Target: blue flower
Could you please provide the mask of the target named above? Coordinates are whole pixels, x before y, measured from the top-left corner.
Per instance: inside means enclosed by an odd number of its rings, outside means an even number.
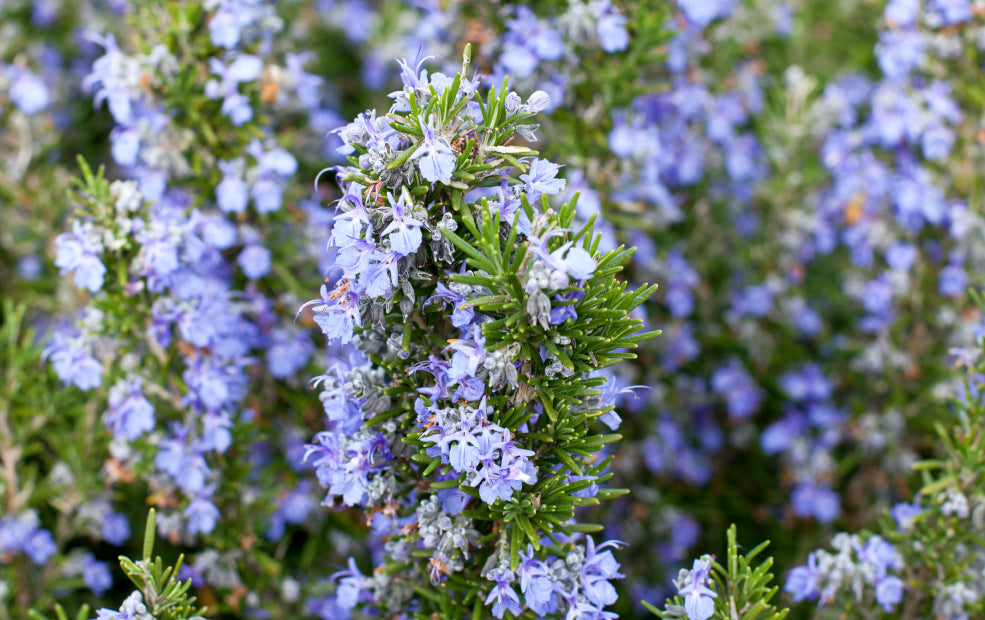
[[[916,25],[916,21],[919,15],[921,7],[921,0],[890,0],[885,9],[883,15],[889,22],[898,27],[908,27]]]
[[[506,568],[496,568],[486,575],[487,579],[494,581],[495,585],[485,600],[486,607],[492,604],[492,613],[497,618],[502,618],[507,609],[515,616],[520,614],[522,610],[520,604],[519,597],[510,585],[515,579],[514,572]]]
[[[678,582],[678,594],[685,595],[685,612],[690,620],[706,620],[714,614],[715,604],[713,599],[717,599],[717,594],[708,587],[711,567],[709,561],[698,559],[694,562],[691,570],[682,581]]]
[[[104,249],[97,232],[91,224],[84,225],[76,219],[73,223],[73,232],[60,234],[55,241],[57,252],[55,263],[59,268],[62,275],[74,272],[74,282],[78,288],[96,292],[102,288],[106,269],[99,257]]]
[[[451,290],[443,283],[439,281],[436,285],[435,290],[433,295],[425,301],[425,306],[435,300],[451,304],[453,308],[451,319],[453,326],[466,331],[468,327],[476,317],[475,309],[469,306],[465,306],[466,298]]]
[[[967,21],[972,18],[973,14],[970,0],[930,0],[928,4],[928,12],[938,17],[944,26],[950,26]]]
[[[536,558],[532,545],[528,543],[527,551],[519,551],[520,563],[517,570],[520,582],[520,589],[527,607],[539,616],[545,616],[557,610],[558,602],[555,593],[556,586],[551,576],[550,570],[546,563]]]
[[[825,485],[815,482],[804,482],[797,486],[791,494],[791,501],[795,512],[798,516],[805,517],[814,516],[820,523],[826,523],[835,519],[840,514],[840,501],[838,495]]]
[[[188,534],[194,535],[199,533],[208,534],[214,530],[220,514],[218,509],[206,495],[200,495],[189,503],[183,513],[188,520],[187,527]],[[211,489],[206,489],[207,492],[211,492]]]
[[[786,592],[792,595],[794,601],[799,602],[805,600],[812,600],[816,599],[820,596],[819,585],[820,576],[817,567],[815,552],[811,552],[808,556],[807,564],[793,569],[789,575],[783,589]]]
[[[361,325],[359,309],[359,294],[350,289],[350,280],[342,280],[331,293],[324,284],[321,288],[321,298],[307,302],[299,309],[298,314],[307,307],[312,306],[313,319],[330,341],[337,339],[343,344],[351,340],[354,327]]]
[[[283,201],[283,182],[297,172],[298,164],[296,158],[283,148],[275,147],[265,151],[259,141],[255,140],[247,148],[248,153],[258,162],[254,172],[255,176],[251,192],[258,213],[263,214],[271,213],[280,209]]]
[[[555,230],[540,238],[536,236],[528,236],[531,242],[530,251],[541,260],[544,266],[552,272],[550,279],[550,288],[555,289],[567,288],[568,284],[567,275],[579,281],[585,280],[591,277],[597,266],[596,262],[589,252],[582,247],[574,246],[573,242],[567,242],[558,248],[549,252],[547,246],[548,240],[552,237],[567,231]]]
[[[432,125],[435,121],[433,114],[429,122],[422,115],[419,119],[423,137],[422,143],[410,157],[411,161],[418,160],[418,167],[422,176],[431,183],[439,182],[450,185],[452,175],[455,170],[457,155],[444,138],[438,137]]]
[[[875,596],[876,600],[883,608],[887,612],[891,612],[896,604],[900,603],[902,599],[905,586],[904,582],[896,576],[887,575],[876,579],[875,585]]]
[[[53,333],[52,338],[42,354],[42,359],[49,360],[60,379],[67,384],[73,384],[84,392],[101,385],[103,368],[101,364],[92,356],[92,344],[76,330],[69,328],[61,327]]]
[[[111,389],[108,401],[108,409],[104,415],[104,424],[111,429],[114,437],[118,437],[131,441],[138,439],[142,434],[153,430],[155,426],[154,407],[142,394],[140,378],[119,380]]]
[[[596,32],[603,50],[609,53],[625,50],[628,46],[629,36],[625,26],[627,18],[619,13],[618,9],[612,6],[610,2],[604,0],[599,8],[602,9],[596,28]]]
[[[764,397],[763,391],[758,387],[753,379],[738,360],[733,360],[716,370],[712,377],[711,383],[713,391],[726,397],[729,416],[736,418],[745,418],[755,413]]]
[[[953,297],[958,297],[965,294],[967,290],[969,281],[965,269],[958,264],[952,264],[945,267],[941,270],[938,286],[938,292],[944,296]]]
[[[244,54],[236,57],[228,66],[216,58],[209,58],[210,71],[220,79],[210,79],[205,86],[205,95],[210,99],[216,99],[223,98],[221,111],[229,117],[235,126],[241,126],[253,118],[253,110],[248,98],[238,92],[238,87],[240,83],[253,81],[260,77],[263,69],[263,62],[256,56]]]
[[[915,517],[921,513],[923,509],[920,503],[920,497],[915,497],[912,503],[901,502],[896,504],[889,512],[896,523],[898,531],[907,531],[912,527]]]
[[[102,539],[111,544],[121,546],[125,544],[129,539],[131,534],[131,530],[127,518],[125,514],[108,511],[103,517],[101,528]]]
[[[30,116],[44,110],[50,105],[51,99],[48,87],[42,79],[26,70],[16,66],[8,65],[1,68],[11,82],[8,95],[16,107],[24,114]]]
[[[271,251],[264,247],[259,245],[247,245],[239,254],[237,261],[243,272],[246,277],[251,280],[256,280],[264,276],[270,271],[271,265]]]
[[[225,161],[221,160],[216,163],[224,176],[215,189],[215,195],[218,207],[225,213],[240,213],[246,210],[249,198],[249,187],[242,177],[242,161]]]
[[[557,174],[561,166],[540,158],[533,158],[530,162],[527,173],[519,175],[519,179],[524,182],[525,189],[531,202],[538,201],[542,194],[555,195],[565,188],[565,180],[557,178]]]
[[[107,563],[96,560],[92,554],[87,554],[83,561],[82,570],[83,581],[88,588],[97,595],[101,596],[112,587],[113,581],[112,576]]]
[[[885,30],[880,33],[879,42],[876,46],[875,51],[879,66],[887,78],[905,78],[912,71],[924,62],[925,55],[926,39],[922,32],[913,29],[905,30]]]
[[[27,543],[22,548],[25,554],[37,565],[42,566],[46,565],[49,559],[57,553],[57,545],[50,531],[46,529],[37,529],[31,534]]]
[[[599,553],[607,547],[617,548],[625,543],[617,541],[608,541],[596,547],[590,535],[586,539],[586,548],[585,559],[580,571],[580,579],[582,586],[582,590],[587,599],[598,606],[610,605],[616,602],[618,596],[614,587],[608,580],[615,579],[621,579],[626,576],[618,572],[619,565],[609,549]]]
[[[422,241],[422,234],[420,229],[423,223],[419,220],[409,216],[404,212],[411,206],[406,203],[407,197],[403,192],[398,200],[394,200],[393,194],[388,194],[388,199],[392,208],[392,220],[380,234],[389,236],[391,247],[394,251],[404,256],[410,255],[418,250]]]
[[[338,605],[344,609],[351,610],[359,603],[368,584],[368,579],[359,570],[353,557],[348,558],[348,570],[337,571],[332,577],[332,580],[338,580],[338,588],[336,594]]]
[[[728,16],[734,8],[736,0],[676,0],[688,21],[702,29],[706,27],[716,19]]]

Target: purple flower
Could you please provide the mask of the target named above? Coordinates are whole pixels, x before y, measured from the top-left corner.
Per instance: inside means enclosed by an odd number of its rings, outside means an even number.
[[[938,17],[944,26],[950,26],[967,21],[973,17],[972,8],[970,0],[930,0],[928,4],[928,12]]]
[[[711,383],[713,391],[724,396],[726,400],[729,415],[734,418],[745,418],[756,412],[765,395],[738,360],[732,360],[725,365],[716,370],[712,377]]]
[[[298,164],[296,158],[283,148],[275,147],[265,151],[259,141],[254,140],[247,149],[249,154],[256,160],[257,164],[254,172],[256,177],[251,190],[257,212],[261,214],[271,213],[280,209],[283,201],[283,183],[297,171]]]
[[[564,189],[566,180],[556,178],[561,166],[540,158],[532,158],[527,173],[519,175],[519,179],[524,182],[526,191],[531,202],[538,201],[542,194],[555,195]]]
[[[130,539],[131,531],[126,515],[121,513],[115,513],[110,511],[104,515],[101,527],[101,532],[102,536],[105,541],[118,546],[125,544]]]
[[[890,514],[896,523],[898,531],[906,531],[912,526],[914,519],[923,511],[919,497],[915,497],[912,503],[901,502],[897,504],[890,510]]]
[[[90,224],[84,225],[75,219],[72,232],[60,234],[55,241],[57,252],[55,263],[60,269],[60,273],[64,275],[70,272],[74,272],[74,281],[77,287],[94,293],[100,290],[103,286],[106,269],[99,257],[104,249],[97,231]]]
[[[603,50],[607,52],[612,53],[625,50],[629,43],[629,36],[625,26],[627,18],[619,13],[617,8],[613,7],[610,2],[606,1],[600,5],[601,13],[596,28],[596,32]]]
[[[258,57],[244,54],[238,56],[227,66],[220,60],[216,58],[209,58],[210,71],[220,79],[210,79],[205,86],[205,95],[210,99],[224,98],[221,111],[229,117],[235,126],[241,126],[253,118],[253,110],[248,98],[238,92],[238,87],[240,83],[253,81],[260,77],[263,67],[263,63]]]
[[[517,570],[520,583],[520,589],[527,607],[539,616],[544,616],[553,612],[557,609],[558,603],[555,593],[555,585],[548,566],[536,557],[532,545],[528,543],[527,551],[519,551],[520,563]]]
[[[308,334],[300,330],[275,329],[271,335],[266,354],[267,366],[272,376],[282,379],[292,376],[305,366],[313,353],[315,348]]]
[[[62,328],[54,332],[50,342],[43,352],[42,359],[49,360],[60,379],[66,384],[73,384],[85,392],[101,385],[103,367],[92,355],[92,345],[76,331]]]
[[[256,280],[264,276],[270,271],[271,263],[271,251],[264,247],[259,245],[247,245],[239,254],[237,261],[243,272],[246,277],[251,280]]]
[[[404,213],[411,205],[406,204],[407,196],[403,192],[398,200],[394,200],[393,195],[388,193],[388,200],[392,208],[392,220],[380,235],[389,235],[392,250],[402,255],[406,256],[416,252],[422,243],[422,234],[420,229],[423,224],[420,220],[408,216]]]
[[[734,8],[735,0],[676,0],[688,21],[702,29],[706,27],[716,19],[728,16]]]
[[[856,545],[856,549],[859,559],[875,567],[876,574],[880,576],[886,575],[889,569],[900,569],[900,561],[894,546],[879,535],[870,537],[860,549]]]
[[[201,495],[191,501],[184,511],[184,515],[188,519],[187,526],[187,530],[189,534],[194,535],[199,533],[208,534],[214,530],[220,514],[218,509],[207,496]]]
[[[531,94],[527,101],[527,105],[533,113],[538,113],[546,109],[550,106],[551,100],[550,96],[544,90],[537,90]]]
[[[596,547],[591,536],[586,538],[586,550],[585,559],[580,571],[580,579],[583,593],[589,601],[601,607],[615,603],[618,597],[615,588],[608,580],[614,579],[621,579],[625,576],[618,572],[620,566],[610,551],[598,552],[607,547],[616,548],[625,543],[617,541],[608,541]]]
[[[716,593],[708,587],[711,568],[710,564],[707,560],[696,559],[693,564],[691,571],[686,573],[684,579],[678,582],[678,594],[685,596],[685,612],[689,620],[706,620],[714,614]]]
[[[568,242],[553,251],[548,252],[547,245],[549,238],[566,231],[556,230],[544,236],[542,240],[535,236],[528,236],[531,242],[530,251],[541,260],[544,266],[552,272],[550,279],[550,286],[553,290],[568,287],[567,275],[577,280],[585,280],[591,277],[597,265],[595,260],[588,251],[581,247],[573,246],[573,242]]]
[[[218,165],[223,174],[222,181],[216,186],[215,193],[217,204],[223,213],[240,213],[246,210],[249,198],[248,193],[249,189],[242,177],[242,161],[227,161],[219,160]]]
[[[932,161],[942,159],[950,154],[955,138],[955,134],[951,129],[935,123],[924,130],[921,136],[921,145],[925,159]]]
[[[497,568],[486,574],[487,579],[494,581],[495,585],[485,600],[486,607],[492,604],[492,613],[497,618],[501,618],[508,609],[515,617],[523,611],[520,605],[519,597],[510,585],[515,579],[514,572],[506,568]]]
[[[519,448],[507,439],[508,431],[492,424],[480,437],[479,451],[481,467],[468,479],[469,486],[478,487],[481,500],[491,505],[498,499],[509,501],[515,491],[520,489],[523,483],[532,484],[536,482],[537,468],[529,459],[535,452]]]
[[[923,62],[926,43],[926,39],[920,31],[910,29],[908,30],[885,30],[880,33],[879,42],[876,46],[875,51],[879,67],[888,78],[904,78]]]
[[[226,49],[234,49],[240,41],[243,29],[252,19],[252,7],[242,0],[220,0],[218,9],[213,15],[209,23],[210,37],[213,44]]]
[[[338,580],[338,587],[336,595],[338,605],[344,609],[351,610],[359,603],[368,584],[368,580],[359,570],[353,557],[348,558],[348,570],[343,570],[335,573],[332,577],[333,580]]]
[[[0,68],[7,76],[10,81],[10,86],[8,95],[16,107],[24,114],[30,116],[42,111],[50,105],[51,97],[47,86],[42,79],[26,70],[16,66],[8,65]]]
[[[419,120],[423,136],[422,143],[410,157],[410,161],[419,160],[418,167],[422,176],[431,183],[439,182],[450,185],[452,174],[454,173],[457,157],[454,151],[444,138],[439,138],[432,125],[435,121],[433,114],[429,122],[422,115]]]
[[[206,477],[210,470],[202,454],[194,448],[187,445],[188,430],[178,424],[174,424],[169,435],[162,439],[158,444],[158,451],[155,457],[155,465],[157,469],[170,475],[181,490],[188,494],[198,494],[204,490]]]
[[[968,277],[963,267],[953,264],[942,269],[940,275],[938,286],[938,292],[944,296],[953,297],[964,295],[968,287]]]
[[[817,364],[810,363],[803,366],[797,371],[785,373],[780,379],[780,385],[790,399],[795,401],[816,400],[825,400],[830,397],[832,389],[830,381],[826,378],[821,369]]]
[[[278,540],[283,536],[285,523],[302,524],[312,512],[317,509],[317,505],[312,496],[312,486],[310,480],[304,480],[299,483],[297,488],[278,500],[278,507],[271,519],[271,524],[265,536],[269,540]]]
[[[338,339],[343,345],[351,340],[354,327],[361,325],[359,309],[359,294],[349,289],[352,282],[343,279],[330,294],[325,284],[321,288],[321,298],[307,302],[299,309],[298,314],[311,305],[313,314],[313,319],[319,326],[330,341]]]
[[[113,435],[131,441],[136,440],[144,433],[152,431],[155,425],[154,406],[142,395],[141,378],[128,379],[120,380],[111,388],[108,400],[108,409],[105,413],[103,420],[105,425],[110,428]]]
[[[112,587],[113,580],[107,563],[96,560],[92,554],[87,554],[83,562],[82,569],[82,575],[85,585],[93,592],[97,595],[101,596]]]
[[[437,284],[433,295],[425,301],[425,306],[435,300],[451,304],[453,309],[451,317],[453,327],[466,330],[475,318],[475,312],[474,308],[464,306],[467,301],[465,297],[451,290],[443,283],[439,281]]]
[[[105,53],[93,63],[92,72],[82,80],[82,88],[88,91],[98,84],[99,86],[94,97],[94,104],[98,107],[103,101],[107,101],[110,112],[116,122],[125,125],[130,125],[132,121],[132,103],[139,95],[130,91],[132,87],[127,80],[128,72],[123,69],[131,66],[131,60],[121,52],[111,32],[103,37],[92,37],[96,42],[104,47]]]
[[[896,604],[900,603],[903,596],[904,586],[904,582],[897,577],[888,575],[877,579],[875,583],[875,596],[876,600],[883,608],[887,612],[891,612]]]
[[[915,261],[917,257],[917,250],[915,246],[909,243],[897,242],[887,248],[885,256],[887,263],[894,271],[907,272]]]
[[[814,600],[820,596],[819,585],[820,576],[818,572],[816,561],[816,554],[813,552],[808,555],[807,564],[803,566],[796,567],[791,571],[785,584],[783,590],[792,595],[794,602],[798,602],[806,600]]]
[[[119,612],[105,608],[97,610],[97,620],[135,620],[147,617],[147,608],[143,603],[141,591],[135,591],[121,604]]]
[[[921,0],[890,0],[885,9],[883,14],[886,19],[894,25],[898,27],[907,27],[914,26],[919,15],[921,7]]]
[[[773,292],[768,284],[746,286],[740,294],[733,297],[733,309],[739,314],[746,314],[755,317],[762,317],[768,315],[772,308],[773,298]]]
[[[51,532],[46,529],[36,529],[30,536],[27,542],[22,548],[25,554],[37,565],[42,566],[46,564],[50,558],[56,554],[58,549]]]
[[[791,500],[795,513],[802,517],[815,517],[819,522],[826,523],[835,519],[840,512],[840,501],[838,495],[825,485],[815,482],[805,482],[797,486],[791,494]]]

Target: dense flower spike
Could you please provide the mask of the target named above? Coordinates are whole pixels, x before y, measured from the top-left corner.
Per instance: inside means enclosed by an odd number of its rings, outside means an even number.
[[[306,305],[329,340],[353,343],[368,361],[359,365],[342,365],[317,380],[330,426],[307,447],[306,458],[329,493],[324,503],[366,507],[405,524],[384,539],[392,566],[369,581],[352,562],[335,599],[346,610],[365,600],[391,614],[409,606],[463,605],[451,595],[465,571],[480,567],[492,585],[482,600],[497,619],[529,609],[578,617],[614,618],[602,608],[617,601],[610,579],[622,578],[608,544],[541,541],[553,532],[568,533],[574,506],[554,500],[575,492],[575,504],[597,503],[598,489],[580,495],[605,468],[585,459],[607,441],[590,433],[592,419],[611,412],[611,404],[588,405],[588,396],[599,394],[596,368],[614,363],[613,350],[633,346],[653,333],[629,337],[640,325],[624,315],[653,292],[652,286],[621,293],[607,271],[628,255],[594,250],[591,223],[576,235],[573,204],[545,212],[543,199],[565,188],[556,166],[528,148],[507,144],[535,112],[518,107],[519,96],[505,86],[481,94],[481,76],[468,77],[468,51],[463,68],[453,79],[400,61],[404,90],[390,94],[395,101],[386,117],[369,110],[341,132],[350,165],[336,169],[342,192],[331,242],[339,277]],[[583,456],[544,451],[563,426],[569,439],[592,447]],[[583,559],[560,572],[544,569],[536,586],[530,570],[566,553]],[[605,295],[617,295],[626,311],[604,319],[592,311]],[[405,584],[446,584],[437,597],[413,601]],[[579,389],[584,396],[561,400],[552,395]],[[527,569],[520,571],[521,602],[514,565],[522,559]],[[612,334],[601,347],[589,343],[601,334]],[[533,506],[533,511],[517,513],[517,505]],[[515,546],[526,540],[526,556]],[[496,544],[479,545],[479,536]]]
[[[0,607],[15,616],[85,601],[108,617],[160,616],[161,597],[141,581],[138,596],[122,606],[115,557],[132,551],[130,528],[152,504],[167,556],[188,555],[178,574],[222,616],[347,618],[368,615],[609,617],[639,615],[638,601],[680,593],[664,612],[671,618],[743,615],[770,586],[727,560],[694,566],[690,550],[717,543],[716,529],[730,516],[774,540],[785,600],[803,603],[796,615],[967,618],[983,616],[977,456],[948,452],[973,435],[980,378],[957,390],[955,429],[937,403],[953,396],[946,359],[977,369],[981,314],[964,299],[983,269],[981,200],[982,2],[975,0],[886,0],[879,2],[581,0],[547,3],[327,0],[197,0],[160,3],[0,1],[0,325],[0,547]],[[640,351],[641,363],[614,363],[634,353],[597,349],[634,335],[601,327],[634,305],[618,301],[644,279],[666,285],[632,316],[669,333]],[[948,434],[940,477],[926,434],[940,423]],[[803,536],[823,542],[848,524],[864,527],[802,558]],[[476,43],[478,71],[454,77],[465,41]],[[107,167],[72,182],[74,153]],[[922,485],[923,492],[876,525],[875,515]],[[332,108],[357,111],[390,101],[347,124]],[[328,164],[313,194],[299,179]],[[322,283],[323,291],[292,323],[296,308]],[[330,338],[320,350],[309,328],[318,325]],[[905,476],[914,461],[933,483]],[[606,289],[621,266],[626,289]]]

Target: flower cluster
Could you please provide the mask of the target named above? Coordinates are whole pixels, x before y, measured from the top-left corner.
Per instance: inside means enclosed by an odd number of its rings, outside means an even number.
[[[370,2],[363,0],[212,0],[143,4],[12,0],[0,6],[0,296],[21,302],[0,307],[0,502],[0,602],[16,612],[101,599],[109,618],[155,613],[152,591],[121,605],[106,561],[129,550],[130,525],[147,503],[159,509],[158,530],[173,552],[190,556],[177,570],[216,614],[248,617],[393,615],[610,617],[674,592],[666,617],[707,618],[750,609],[770,589],[758,576],[692,553],[732,519],[773,540],[787,600],[820,602],[819,615],[975,617],[985,597],[978,540],[983,500],[972,484],[976,456],[924,461],[940,401],[953,396],[946,354],[980,335],[980,311],[962,298],[985,264],[980,210],[982,7],[974,0],[801,3],[781,0],[574,0],[556,3]],[[897,503],[918,487],[905,475],[915,461],[923,472],[943,471],[911,503]],[[66,202],[76,152],[106,169],[83,172]],[[979,379],[973,377],[956,410],[974,420]],[[472,42],[480,75],[455,67],[465,42]],[[651,344],[628,317],[667,329]],[[803,545],[857,525],[809,556]],[[956,349],[955,360],[975,368],[975,349]],[[976,436],[959,421],[944,442]],[[871,517],[894,504],[893,519],[875,527]],[[328,337],[323,351],[310,335],[315,325]],[[369,110],[390,93],[390,109]]]
[[[350,165],[334,168],[342,190],[330,240],[339,274],[304,306],[331,342],[352,343],[362,359],[335,363],[330,373],[316,378],[329,425],[307,449],[306,456],[328,494],[324,503],[365,507],[389,568],[366,578],[353,563],[342,573],[332,607],[350,610],[365,602],[392,613],[404,609],[427,610],[437,604],[467,608],[471,600],[453,595],[476,569],[492,584],[483,601],[497,618],[528,608],[539,614],[567,613],[568,617],[608,618],[617,594],[608,580],[622,577],[608,546],[568,538],[581,529],[573,521],[575,506],[598,503],[605,462],[593,463],[589,457],[616,437],[593,434],[592,419],[611,413],[612,405],[588,405],[608,380],[595,371],[621,359],[615,350],[633,346],[653,334],[636,334],[640,323],[625,316],[653,292],[650,286],[628,293],[611,278],[629,252],[598,252],[591,221],[576,223],[573,203],[548,212],[545,198],[563,190],[558,167],[527,147],[509,144],[515,137],[534,138],[527,120],[548,105],[549,96],[539,90],[525,101],[504,83],[482,95],[481,76],[468,74],[468,51],[464,67],[454,78],[399,60],[403,89],[392,93],[389,114],[367,111],[338,132]],[[445,585],[436,599],[415,597],[415,590],[425,583]]]
[[[878,536],[870,537],[863,546],[857,536],[840,533],[830,542],[835,554],[820,550],[810,553],[806,566],[795,568],[789,576],[784,589],[792,595],[794,601],[819,599],[821,603],[834,601],[840,589],[844,588],[853,593],[856,600],[861,601],[866,585],[873,589],[875,602],[882,606],[885,611],[891,612],[902,599],[905,583],[898,577],[889,573],[890,569],[898,572],[903,568],[901,556],[890,543]]]

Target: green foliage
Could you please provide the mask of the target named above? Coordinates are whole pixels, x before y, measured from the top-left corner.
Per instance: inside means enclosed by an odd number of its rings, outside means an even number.
[[[777,608],[771,601],[778,593],[778,586],[772,585],[773,575],[769,571],[773,564],[773,558],[756,559],[770,543],[765,541],[746,553],[740,554],[734,523],[727,531],[727,557],[724,565],[714,560],[713,556],[705,556],[711,563],[713,584],[710,588],[719,595],[715,600],[715,611],[712,617],[718,620],[783,620],[789,613],[788,609]],[[672,619],[685,617],[683,596],[678,595],[666,602],[663,611],[644,601],[644,606],[655,615],[663,619]]]
[[[143,541],[143,559],[135,562],[126,557],[120,557],[121,568],[143,594],[143,599],[150,613],[159,620],[185,620],[205,614],[205,609],[195,606],[195,597],[188,595],[191,579],[183,582],[176,580],[184,556],[179,556],[174,565],[165,568],[160,557],[152,559],[156,524],[155,512],[152,508],[149,513]]]

